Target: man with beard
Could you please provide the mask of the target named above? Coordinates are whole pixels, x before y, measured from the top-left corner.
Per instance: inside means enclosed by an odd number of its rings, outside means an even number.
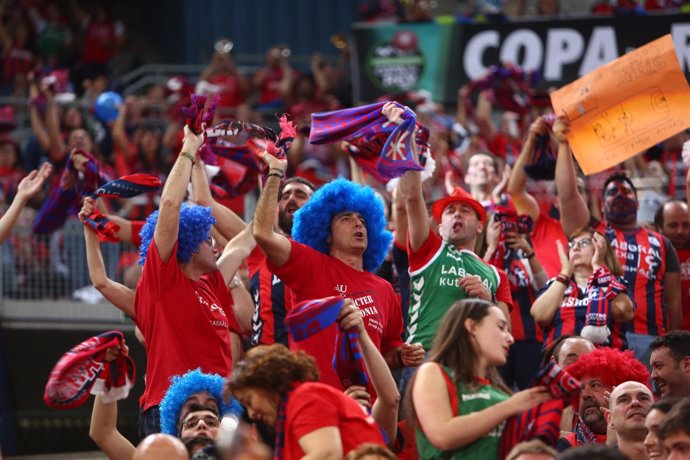
[[[681,303],[683,307],[683,317],[681,329],[690,330],[690,214],[688,206],[685,202],[677,200],[672,200],[660,206],[655,215],[655,223],[656,229],[670,240],[676,250],[679,260],[680,265],[681,289]]]
[[[649,359],[648,345],[656,336],[663,335],[667,330],[681,328],[680,269],[676,252],[666,237],[639,225],[637,219],[638,202],[636,189],[631,179],[622,172],[614,172],[603,184],[602,208],[605,220],[594,225],[594,229],[604,235],[610,243],[624,270],[624,279],[636,306],[634,319],[627,323],[617,323],[614,327],[620,329],[611,333],[626,336],[628,348],[634,350],[638,359],[646,363]],[[569,127],[566,120],[559,118],[554,125],[554,134],[559,143],[559,153],[556,168],[556,180],[560,209],[569,211],[561,213],[561,222],[567,236],[590,224],[590,210],[577,189],[575,167],[568,145],[567,134]]]
[[[652,370],[651,377],[662,397],[690,397],[690,332],[677,330],[667,332],[663,337],[656,338],[650,345],[651,354],[650,363]]]
[[[651,390],[644,384],[637,382],[629,381],[616,386],[611,393],[609,400],[609,409],[605,411],[605,417],[615,435],[618,448],[621,452],[627,455],[630,460],[647,460],[647,454],[644,442],[647,432],[645,424],[646,417],[650,410],[654,400]]]
[[[290,309],[292,300],[289,291],[280,278],[270,272],[266,265],[266,253],[258,246],[251,254],[248,259],[250,282],[250,291],[255,305],[250,340],[251,346],[281,343],[287,346],[288,342],[287,332],[284,323],[286,312]],[[292,234],[293,219],[294,213],[306,203],[315,191],[315,186],[309,181],[300,177],[288,178],[283,184],[278,196],[278,231],[284,236],[290,238]]]
[[[564,368],[572,376],[580,381],[583,386],[579,398],[575,403],[574,407],[578,414],[575,423],[573,432],[561,438],[558,443],[558,450],[562,451],[572,447],[587,444],[606,444],[607,422],[601,409],[606,406],[605,393],[612,391],[613,387],[628,381],[638,382],[645,385],[648,380],[649,375],[645,366],[636,359],[631,351],[622,351],[610,348],[603,347],[586,354],[581,355],[577,361]]]

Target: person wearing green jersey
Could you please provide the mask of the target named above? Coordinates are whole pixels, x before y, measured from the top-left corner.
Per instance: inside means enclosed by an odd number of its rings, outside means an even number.
[[[420,171],[407,171],[400,180],[400,189],[404,197],[408,220],[408,249],[411,290],[406,337],[407,343],[421,343],[424,349],[428,351],[439,327],[441,319],[454,302],[467,298],[477,298],[494,302],[507,315],[512,306],[510,287],[506,274],[484,261],[473,252],[476,240],[486,222],[487,215],[483,206],[464,190],[458,187],[449,195],[435,202],[432,209],[434,218],[438,224],[438,235],[432,230],[422,190]],[[403,110],[392,104],[386,104],[381,111],[393,123],[400,123]],[[417,155],[414,138],[412,142],[413,154]]]
[[[505,313],[492,302],[476,299],[468,299],[455,302],[444,316],[427,362],[420,366],[410,383],[411,414],[409,420],[415,423],[416,440],[419,457],[427,460],[440,459],[453,459],[494,460],[498,458],[498,451],[504,423],[510,417],[552,398],[546,386],[537,386],[512,394],[502,381],[496,367],[506,364],[509,348],[514,342]]]

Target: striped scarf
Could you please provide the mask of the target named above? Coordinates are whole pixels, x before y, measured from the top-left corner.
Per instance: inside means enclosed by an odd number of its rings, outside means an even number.
[[[38,212],[33,224],[33,232],[39,234],[45,234],[50,233],[62,227],[70,215],[76,215],[81,207],[82,197],[92,194],[103,184],[109,181],[108,177],[101,169],[93,155],[78,148],[67,159],[66,166],[60,179],[60,184],[56,187],[52,188],[45,202]],[[80,154],[88,158],[83,171],[76,171],[71,157],[76,154]]]
[[[140,194],[153,192],[161,188],[161,181],[159,177],[146,174],[133,174],[123,176],[107,183],[98,188],[92,196],[97,197],[124,198],[131,198]],[[85,221],[97,234],[100,242],[119,242],[120,240],[116,235],[120,228],[118,225],[111,221],[95,207],[92,213],[86,217]]]
[[[282,460],[285,442],[285,430],[286,408],[287,402],[291,394],[298,385],[303,382],[296,382],[291,385],[286,394],[282,399],[278,407],[278,410],[276,424],[276,434],[274,452],[274,460]]]
[[[411,150],[411,140],[417,125],[415,112],[393,101],[399,107],[405,109],[402,116],[403,122],[399,125],[389,122],[381,110],[386,101],[365,106],[340,110],[331,112],[315,113],[311,115],[310,143],[315,144],[331,143],[345,140],[357,144],[373,142],[378,153],[376,163],[377,175],[386,182],[391,179],[402,175],[409,170],[422,171],[423,167],[415,160]]]
[[[549,445],[555,447],[558,441],[560,433],[560,423],[563,410],[566,404],[581,388],[580,382],[569,374],[562,368],[552,361],[539,372],[531,386],[547,386],[553,398],[530,409],[514,416],[507,420],[501,439],[499,449],[499,458],[505,458],[512,448],[518,443],[537,438]]]
[[[336,323],[344,301],[341,297],[334,296],[325,298],[302,302],[293,308],[287,315],[285,319],[285,325],[292,339],[299,342],[316,334]],[[343,331],[339,330],[336,339],[333,361],[332,365],[339,377],[344,387],[355,385],[367,386],[369,382],[364,361],[358,341],[359,334],[356,330]]]
[[[59,409],[68,409],[80,406],[87,400],[90,394],[102,394],[106,402],[126,398],[135,378],[135,367],[134,362],[130,356],[119,353],[113,361],[105,361],[107,349],[116,346],[122,346],[124,342],[124,334],[119,331],[108,331],[85,341],[72,348],[62,356],[53,369],[45,388],[43,399],[48,406]]]
[[[611,302],[621,293],[627,293],[627,289],[624,280],[615,276],[606,266],[601,266],[590,275],[587,284],[587,291],[590,297],[584,326],[580,335],[590,340],[597,345],[608,343],[610,331],[607,325],[610,315]]]

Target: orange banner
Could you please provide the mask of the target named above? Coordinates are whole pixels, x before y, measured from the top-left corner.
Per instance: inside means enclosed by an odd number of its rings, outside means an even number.
[[[564,115],[569,119],[571,128],[568,137],[572,151],[585,175],[593,174],[609,168],[690,127],[690,88],[682,71],[674,50],[670,33],[597,69],[552,93],[551,101],[557,115]]]

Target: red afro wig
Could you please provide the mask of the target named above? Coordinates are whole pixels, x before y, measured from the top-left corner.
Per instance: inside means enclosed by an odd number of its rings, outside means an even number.
[[[649,386],[649,380],[650,376],[646,367],[638,360],[634,356],[632,351],[621,351],[617,349],[605,347],[600,347],[591,352],[581,355],[577,361],[565,367],[565,369],[569,374],[578,379],[586,377],[596,377],[600,379],[602,383],[606,385],[615,386],[627,381],[634,381]]]
[[[650,375],[648,369],[636,358],[631,350],[623,351],[606,347],[602,347],[580,356],[577,361],[565,367],[567,373],[579,380],[588,377],[597,377],[603,385],[616,386],[628,381],[640,382],[649,388],[649,381]],[[573,402],[575,410],[579,410],[579,400],[576,395]]]

